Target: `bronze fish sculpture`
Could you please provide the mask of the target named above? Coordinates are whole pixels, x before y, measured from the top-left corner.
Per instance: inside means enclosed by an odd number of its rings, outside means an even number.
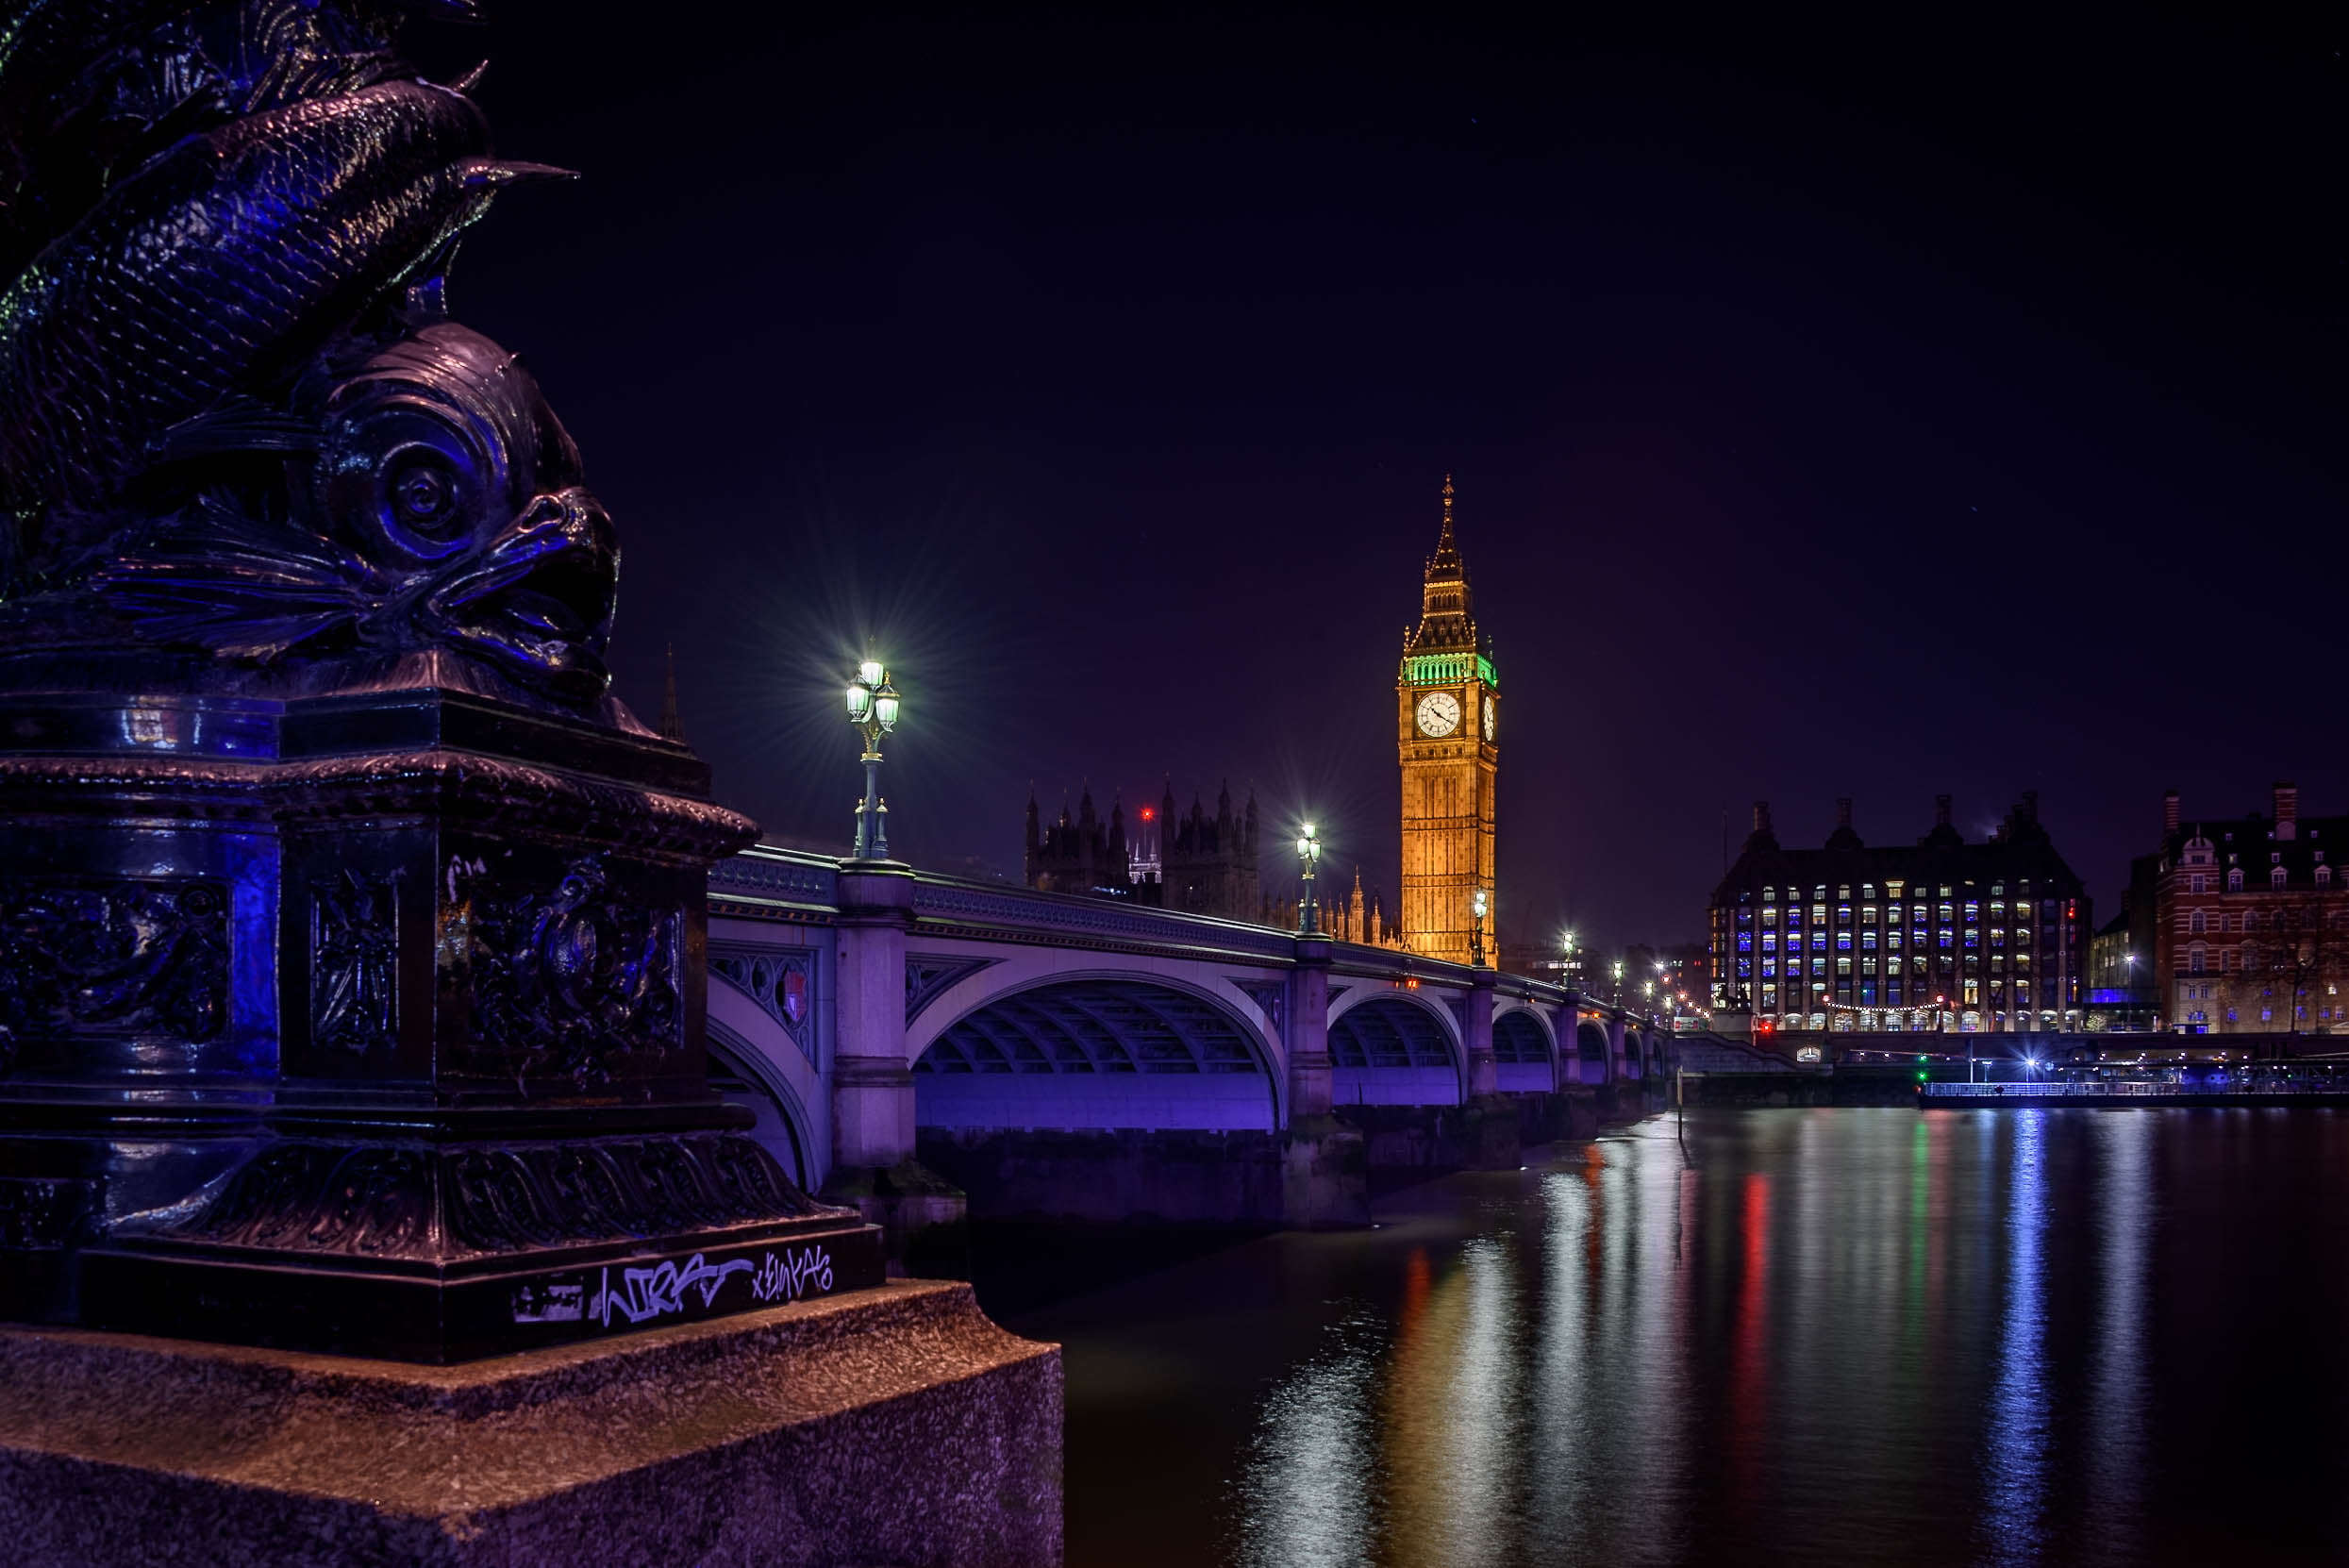
[[[619,553],[609,520],[583,484],[577,451],[515,357],[446,318],[442,281],[458,239],[506,186],[562,173],[494,158],[482,114],[462,92],[417,79],[390,48],[399,11],[470,9],[458,0],[32,0],[0,28],[0,253],[19,267],[0,297],[0,636],[95,648],[121,644],[291,670],[439,648],[477,662],[530,692],[573,706],[603,693]]]

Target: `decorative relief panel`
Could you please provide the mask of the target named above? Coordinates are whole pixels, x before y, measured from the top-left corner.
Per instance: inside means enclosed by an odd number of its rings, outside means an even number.
[[[784,950],[713,942],[709,946],[709,968],[747,993],[787,1031],[805,1053],[808,1048],[808,1024],[814,1006],[812,950],[803,948]]]
[[[235,1172],[199,1213],[167,1227],[168,1233],[190,1239],[296,1252],[391,1258],[444,1259],[640,1237],[806,1215],[819,1210],[760,1145],[740,1134],[692,1134],[508,1145],[460,1144],[432,1149],[283,1140],[272,1143]]]
[[[0,1072],[11,1064],[21,1042],[30,1037],[164,1035],[186,1041],[204,1041],[222,1029],[227,1010],[227,900],[225,889],[208,879],[125,880],[120,879],[0,880]]]
[[[499,1069],[516,1077],[564,1076],[584,1087],[622,1075],[630,1056],[672,1051],[683,1046],[682,908],[641,902],[613,888],[601,855],[572,859],[552,888],[477,899],[471,912],[472,1001],[476,1045],[498,1059]]]
[[[1234,979],[1232,984],[1250,998],[1269,1019],[1274,1032],[1285,1037],[1284,1022],[1286,985],[1281,981],[1255,979]]]
[[[346,870],[313,891],[311,928],[311,1038],[318,1046],[363,1055],[395,1045],[397,1023],[397,891],[392,876]]]
[[[1001,960],[987,959],[958,959],[908,954],[906,959],[906,1023],[910,1024],[921,1011],[959,980]]]

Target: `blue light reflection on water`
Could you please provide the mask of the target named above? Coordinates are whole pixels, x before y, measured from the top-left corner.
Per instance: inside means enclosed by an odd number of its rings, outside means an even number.
[[[2044,1336],[2041,1249],[2047,1219],[2043,1142],[2045,1110],[2030,1109],[2007,1112],[2011,1138],[2009,1187],[2005,1206],[2009,1249],[2006,1272],[2006,1307],[1995,1352],[1996,1380],[1989,1409],[1983,1523],[1991,1562],[2005,1564],[2036,1561],[2041,1544],[2042,1493],[2049,1435],[2048,1391],[2043,1362]]]
[[[1730,1561],[1950,1563],[2205,1561],[2315,1560],[2338,1553],[2338,1476],[2349,1468],[2349,1345],[2322,1326],[2349,1321],[2349,1218],[2317,1194],[2349,1191],[2349,1116],[2184,1111],[1801,1110],[1691,1113],[1684,1143],[1659,1120],[1518,1172],[1444,1178],[1384,1203],[1378,1231],[1265,1238],[1011,1320],[1015,1329],[1067,1343],[1071,1563],[1492,1565]],[[2256,1509],[2212,1480],[2257,1431],[2266,1487]],[[2289,1343],[2244,1338],[2243,1324],[2291,1328]]]

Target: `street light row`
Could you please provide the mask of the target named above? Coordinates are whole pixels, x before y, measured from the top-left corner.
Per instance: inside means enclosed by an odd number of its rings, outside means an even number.
[[[878,791],[878,766],[883,759],[879,739],[894,730],[902,712],[902,700],[881,661],[868,659],[860,663],[845,689],[846,716],[861,737],[865,782],[864,796],[856,809],[855,859],[887,859],[886,806]],[[1315,883],[1322,848],[1314,824],[1303,823],[1296,843],[1303,891],[1299,914],[1301,934],[1320,935]],[[1480,886],[1472,890],[1469,911],[1472,917],[1471,964],[1479,967],[1485,963],[1485,923],[1490,910],[1490,891]],[[1623,965],[1617,963],[1614,972],[1619,991]]]

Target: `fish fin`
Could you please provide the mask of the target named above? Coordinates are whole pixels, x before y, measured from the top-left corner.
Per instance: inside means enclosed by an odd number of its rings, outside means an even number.
[[[409,273],[397,314],[409,327],[421,327],[448,320],[451,312],[447,295],[448,287],[447,275],[465,231],[458,227],[441,237]]]
[[[316,423],[251,397],[238,396],[167,427],[150,445],[149,459],[160,464],[230,453],[266,451],[292,453],[316,450],[321,438]]]
[[[578,172],[547,165],[492,158],[479,158],[467,161],[463,167],[461,184],[468,190],[496,191],[524,182],[576,178]]]
[[[445,84],[446,90],[469,97],[485,77],[490,62],[485,58]]]
[[[342,626],[356,625],[382,605],[384,586],[361,557],[296,528],[257,523],[208,494],[150,534],[133,542],[93,575],[93,585],[108,605],[131,618],[142,636],[156,641],[194,643],[231,658],[268,659]]]

